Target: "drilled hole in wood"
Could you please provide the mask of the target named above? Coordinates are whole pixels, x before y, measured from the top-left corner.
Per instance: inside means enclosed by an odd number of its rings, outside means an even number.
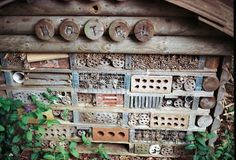
[[[93,12],[96,13],[99,11],[99,6],[97,5],[93,5],[92,8]]]
[[[125,137],[125,133],[121,132],[119,132],[118,135],[122,137]]]
[[[108,132],[109,136],[114,137],[116,135],[112,132]]]
[[[100,136],[104,136],[104,132],[100,131],[98,131],[98,135]]]

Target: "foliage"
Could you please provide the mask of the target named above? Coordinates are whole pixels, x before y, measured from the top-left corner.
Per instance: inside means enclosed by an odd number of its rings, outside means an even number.
[[[0,159],[11,160],[16,159],[20,159],[20,154],[24,149],[29,148],[37,148],[41,147],[42,142],[42,138],[45,133],[44,125],[50,126],[60,123],[56,120],[50,120],[49,122],[43,114],[43,113],[51,109],[48,105],[38,101],[36,95],[31,95],[30,97],[33,103],[34,104],[29,104],[25,105],[19,100],[14,100],[10,98],[6,98],[0,97],[0,155]],[[30,159],[37,159],[39,156],[39,151],[35,150]],[[34,120],[38,123],[29,123]],[[50,99],[50,93],[47,93]]]
[[[77,143],[73,141],[70,142],[64,139],[59,142],[59,143],[62,142],[62,144],[69,144],[69,148],[64,147],[66,146],[57,145],[44,154],[43,158],[47,160],[67,160],[71,157],[79,158],[79,154],[76,149]]]
[[[227,130],[225,130],[224,135],[221,135],[225,138],[222,140],[222,144],[221,142],[216,149],[215,154],[216,158],[223,160],[234,160],[234,140],[233,133],[231,133]]]
[[[191,142],[184,148],[187,150],[194,150],[195,152],[193,159],[194,160],[215,160],[219,159],[226,160],[233,160],[234,158],[233,154],[234,150],[232,136],[227,131],[226,134],[226,139],[223,144],[222,144],[215,150],[211,147],[207,145],[207,142],[208,140],[216,137],[216,133],[198,132],[197,133],[188,135],[185,137],[186,141]]]
[[[108,160],[110,159],[105,148],[103,144],[99,144],[98,148],[96,149],[96,153],[100,155],[99,156],[103,159]]]

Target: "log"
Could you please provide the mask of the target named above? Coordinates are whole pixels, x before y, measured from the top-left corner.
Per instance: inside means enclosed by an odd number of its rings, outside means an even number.
[[[28,79],[40,79],[55,80],[69,80],[71,79],[69,75],[67,74],[57,74],[41,73],[29,73],[25,75],[25,78]]]
[[[216,117],[219,116],[223,113],[224,109],[223,102],[222,101],[218,101],[214,111],[214,115],[212,116]]]
[[[209,115],[203,115],[205,116],[201,116],[196,118],[197,122],[197,126],[203,128],[205,128],[211,125],[213,121],[212,117]]]
[[[211,132],[215,131],[219,129],[221,125],[221,122],[219,117],[215,117],[213,122],[211,126]]]
[[[203,87],[205,91],[209,91],[209,92],[217,90],[220,84],[218,78],[216,77],[208,77],[204,79],[203,83]]]
[[[207,56],[206,58],[205,67],[209,69],[217,69],[219,65],[220,61],[220,57],[212,56]]]
[[[23,3],[19,1],[15,2],[8,6],[1,8],[0,13],[1,16],[4,15],[12,16],[17,15],[32,15],[36,16],[43,15],[75,15],[79,16],[84,15],[91,16],[98,15],[102,15],[109,16],[107,15],[128,16],[176,16],[174,17],[181,16],[189,16],[193,17],[195,15],[186,10],[161,0],[149,0],[148,2],[141,0],[130,0],[126,2],[121,3],[108,0],[104,0],[96,2],[82,1],[72,1],[69,3],[62,2],[54,0],[38,0],[31,4]]]
[[[216,101],[215,97],[205,97],[201,99],[200,102],[200,107],[204,109],[211,109],[215,107]]]
[[[30,62],[36,62],[40,61],[49,60],[60,59],[67,58],[70,56],[67,54],[60,54],[52,53],[54,54],[48,53],[39,53],[41,54],[35,53],[28,53],[27,56],[27,61]]]
[[[203,37],[201,37],[163,36],[156,36],[151,39],[145,43],[138,42],[129,37],[129,38],[119,43],[110,41],[107,37],[104,36],[99,39],[95,41],[91,41],[84,37],[80,37],[78,40],[71,42],[66,42],[61,39],[55,37],[49,41],[43,41],[39,40],[34,36],[24,36],[0,35],[0,50],[3,52],[38,52],[65,53],[71,52],[80,53],[119,53],[127,53],[144,54],[142,53],[151,54],[173,54],[196,55],[227,55],[233,55],[233,46],[232,41],[223,38],[219,39]]]
[[[122,17],[123,20],[127,23],[131,30],[131,34],[133,34],[133,28],[137,22],[143,19],[149,19],[153,23],[154,27],[154,35],[182,35],[191,36],[195,35],[210,36],[223,36],[224,34],[202,23],[198,23],[197,19],[192,18],[174,17]],[[83,35],[84,33],[83,27],[85,24],[92,17],[84,16],[79,17],[77,16],[32,16],[2,16],[0,19],[0,34],[19,35],[28,35],[35,34],[34,27],[37,22],[42,19],[50,19],[56,29],[56,34],[58,34],[58,29],[63,20],[68,19],[73,19],[73,22],[80,25],[80,35]],[[121,17],[101,17],[95,16],[92,18],[99,19],[104,25],[105,30],[107,31],[112,22],[113,22]],[[108,34],[107,32],[104,34]]]
[[[70,86],[71,84],[67,81],[59,80],[61,81],[52,81],[48,80],[32,79],[27,79],[29,80],[25,80],[23,83],[24,86]]]

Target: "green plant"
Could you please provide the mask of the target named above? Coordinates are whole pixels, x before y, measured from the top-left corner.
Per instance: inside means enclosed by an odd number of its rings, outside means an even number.
[[[110,159],[105,148],[103,144],[99,144],[96,150],[96,152],[102,159],[109,160]]]
[[[79,154],[76,149],[77,143],[73,141],[70,142],[65,139],[64,139],[59,142],[63,142],[65,144],[69,144],[69,147],[67,148],[60,145],[57,145],[53,148],[48,151],[44,154],[43,158],[47,160],[67,160],[71,157],[79,158]]]
[[[186,145],[185,149],[188,150],[193,150],[195,151],[194,155],[193,160],[216,160],[216,155],[215,157],[214,149],[211,147],[207,145],[207,141],[210,139],[215,137],[217,135],[213,133],[201,132],[196,132],[198,133],[188,135],[185,137],[186,141],[190,142],[190,143]]]
[[[234,140],[233,133],[232,133],[227,130],[226,129],[223,136],[222,134],[223,138],[223,139],[221,143],[216,147],[215,156],[217,158],[223,160],[234,160]]]
[[[33,160],[38,158],[40,154],[40,151],[35,149],[34,148],[39,148],[41,147],[42,138],[45,133],[44,125],[46,125],[49,127],[55,124],[60,123],[56,120],[47,120],[43,113],[51,109],[49,105],[45,104],[42,102],[38,101],[36,95],[31,95],[30,97],[33,103],[34,104],[29,104],[25,105],[19,100],[15,100],[10,98],[6,98],[0,97],[0,155],[0,159],[9,160],[20,159],[20,154],[24,149],[33,147],[33,153],[30,158]],[[49,93],[45,93],[48,97],[50,102],[54,101],[51,99],[57,99]],[[37,123],[30,123],[33,119]]]

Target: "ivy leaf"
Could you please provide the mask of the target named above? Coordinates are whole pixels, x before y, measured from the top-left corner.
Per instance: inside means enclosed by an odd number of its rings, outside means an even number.
[[[12,154],[18,155],[20,151],[20,149],[17,145],[13,145],[11,148],[11,151],[14,153]]]
[[[44,159],[51,160],[55,160],[55,157],[54,156],[49,154],[45,154],[43,157]]]
[[[69,146],[69,149],[74,149],[77,145],[77,143],[75,142],[71,142]]]
[[[31,160],[37,160],[39,156],[39,154],[40,153],[36,152],[32,154],[31,155]]]
[[[42,126],[39,126],[38,128],[38,132],[43,135],[44,135],[46,131],[45,130]]]
[[[83,132],[81,137],[82,139],[83,144],[87,145],[91,145],[91,141],[85,136],[86,134],[87,133]]]
[[[214,133],[209,133],[207,136],[208,139],[211,139],[216,137],[217,135]]]
[[[26,138],[28,141],[32,141],[32,136],[33,136],[31,131],[28,131],[26,134]]]
[[[16,135],[16,137],[15,135],[12,141],[14,143],[18,143],[21,139],[20,135]]]
[[[185,137],[186,141],[191,141],[195,140],[195,138],[193,134],[189,134],[191,135],[186,135]]]
[[[0,125],[0,130],[1,132],[5,131],[5,130],[4,126]]]
[[[47,125],[49,128],[53,125],[59,124],[61,123],[57,120],[55,119],[53,120],[49,120],[47,121]]]
[[[8,129],[8,133],[11,135],[14,133],[15,129],[13,126],[8,126],[9,128]]]
[[[188,150],[192,150],[197,148],[195,144],[189,144],[185,146],[185,149]]]
[[[197,136],[196,141],[203,146],[206,146],[206,141],[202,138],[198,137]]]
[[[70,152],[74,157],[79,158],[79,154],[76,149],[72,149],[71,151],[70,149]]]
[[[14,113],[15,114],[11,114],[9,119],[10,119],[11,122],[13,122],[17,120],[18,120],[18,114]]]
[[[23,124],[28,124],[29,117],[27,115],[23,115],[21,120]]]

